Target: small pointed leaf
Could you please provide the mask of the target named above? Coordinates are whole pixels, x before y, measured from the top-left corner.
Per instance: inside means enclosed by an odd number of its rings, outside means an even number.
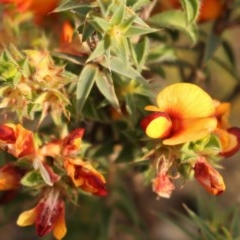
[[[111,58],[108,65],[106,61],[101,62],[102,65],[111,71],[112,71],[130,79],[134,79],[140,83],[141,84],[146,85],[147,83],[146,81],[137,70],[136,70],[129,64],[116,57],[111,57]]]
[[[87,64],[83,69],[79,77],[79,80],[77,86],[77,115],[79,115],[82,111],[82,109],[89,95],[95,81],[95,78],[98,72],[98,68],[96,65],[92,64]]]
[[[118,99],[114,88],[114,84],[111,76],[107,71],[103,72],[104,71],[99,71],[96,78],[96,84],[98,88],[100,91],[113,107],[119,111],[120,111],[120,108]]]
[[[186,14],[187,23],[190,24],[194,23],[194,21],[195,23],[199,14],[200,8],[200,1],[198,0],[181,0],[181,3],[183,7],[184,11]]]
[[[171,29],[180,31],[187,35],[189,37],[193,44],[195,44],[197,41],[197,28],[196,24],[188,24],[186,20],[186,17],[184,12],[180,10],[169,10],[171,11],[166,11],[155,15],[149,19],[149,22],[158,27]]]

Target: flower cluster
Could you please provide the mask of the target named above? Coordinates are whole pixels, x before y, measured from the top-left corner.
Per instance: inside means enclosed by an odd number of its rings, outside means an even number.
[[[67,74],[62,66],[56,66],[48,51],[26,50],[23,54],[13,47],[12,49],[12,53],[7,50],[1,54],[0,64],[5,67],[0,68],[1,84],[0,89],[0,100],[1,98],[0,108],[4,110],[4,113],[8,114],[11,112],[15,112],[20,122],[24,117],[27,118],[33,119],[36,112],[41,112],[39,123],[50,113],[54,121],[57,123],[61,120],[62,114],[69,119],[69,113],[66,108],[70,103],[64,87],[71,79],[66,77]]]
[[[172,173],[178,171],[177,178],[181,175],[186,179],[190,178],[194,176],[206,190],[215,195],[222,193],[225,189],[225,185],[222,177],[214,167],[218,165],[219,159],[225,156],[230,156],[237,152],[240,148],[240,129],[236,127],[229,127],[228,118],[230,107],[230,103],[221,103],[211,98],[207,93],[197,86],[189,83],[177,83],[167,87],[160,92],[157,97],[157,106],[147,106],[145,110],[154,111],[145,117],[141,122],[141,126],[145,131],[147,136],[153,139],[158,140],[155,144],[155,149],[151,155],[153,159],[153,167],[156,172],[156,177],[153,181],[153,191],[162,197],[170,197],[172,190],[175,188],[171,179],[173,179]]]
[[[234,155],[240,148],[240,128],[231,126],[228,120],[231,108],[230,103],[217,101],[196,84],[189,84],[205,76],[204,68],[216,49],[223,51],[220,55],[231,57],[230,48],[225,40],[220,38],[219,33],[237,23],[237,13],[232,16],[230,11],[235,5],[223,0],[171,0],[167,1],[109,0],[71,0],[67,1],[53,0],[0,0],[0,42],[0,111],[0,155],[1,159],[0,174],[0,203],[11,198],[10,193],[17,197],[20,192],[29,193],[32,197],[31,205],[18,215],[17,226],[34,225],[38,236],[44,236],[50,233],[57,239],[63,239],[67,233],[65,215],[69,202],[78,205],[78,197],[82,196],[81,205],[89,197],[103,197],[108,195],[106,177],[97,169],[101,163],[108,171],[108,184],[114,190],[101,209],[99,201],[97,207],[102,218],[99,225],[99,218],[93,219],[87,208],[80,209],[87,212],[79,221],[79,225],[85,221],[85,215],[90,218],[90,226],[94,227],[94,220],[100,227],[101,239],[113,239],[117,231],[109,231],[103,228],[115,225],[119,210],[136,222],[137,237],[142,233],[139,227],[138,214],[132,216],[132,209],[130,194],[136,184],[125,184],[136,171],[132,171],[137,159],[142,158],[148,166],[141,169],[151,182],[153,192],[160,197],[169,198],[176,187],[176,182],[180,180],[184,183],[188,180],[195,179],[211,194],[218,195],[225,191],[226,187],[223,178],[218,170],[221,166],[219,160]],[[174,74],[179,74],[175,79],[183,82],[167,86],[158,93],[155,105],[148,105],[152,96],[152,82],[157,85],[163,76],[168,76],[169,67],[175,69]],[[228,71],[235,68],[224,67],[225,63],[216,53],[218,65]],[[198,40],[197,28],[202,27],[203,34]],[[200,26],[204,21],[212,21],[208,27]],[[197,45],[191,49],[187,49],[189,41]],[[189,53],[195,59],[192,63],[188,58]],[[87,206],[97,202],[90,200]],[[86,131],[86,142],[82,141]],[[91,209],[97,217],[96,209]],[[204,55],[199,51],[204,48]],[[218,49],[217,44],[224,46]],[[163,29],[171,29],[164,33]]]
[[[31,190],[36,189],[39,193],[39,200],[37,204],[33,209],[24,212],[18,217],[17,224],[20,226],[27,226],[35,223],[37,234],[42,237],[52,231],[56,239],[62,239],[66,233],[66,229],[64,217],[65,209],[65,199],[73,197],[69,195],[72,189],[80,190],[98,196],[104,196],[107,194],[105,177],[94,168],[90,162],[80,157],[81,145],[84,129],[78,128],[69,133],[66,137],[48,142],[39,147],[33,133],[29,130],[25,129],[22,125],[8,124],[2,124],[0,127],[0,148],[12,155],[16,158],[16,161],[8,163],[0,168],[0,190],[4,191],[18,189],[23,185]],[[26,161],[30,167],[22,167],[21,162]],[[75,190],[73,194],[78,194]]]

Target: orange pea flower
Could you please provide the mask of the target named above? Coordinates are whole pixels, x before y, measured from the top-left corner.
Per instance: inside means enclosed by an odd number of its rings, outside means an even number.
[[[66,170],[68,175],[72,180],[75,186],[80,188],[85,191],[99,196],[105,196],[107,193],[106,187],[106,183],[105,179],[102,174],[99,173],[90,163],[82,161],[81,159],[75,158],[77,159],[71,158],[66,158],[64,162],[64,166]]]
[[[231,106],[230,103],[224,102],[220,102],[215,100],[214,102],[215,106],[215,115],[218,121],[218,124],[216,129],[215,132],[218,136],[222,147],[222,151],[221,155],[227,157],[231,156],[240,150],[240,128],[236,127],[231,127],[228,121]]]
[[[74,34],[74,29],[70,22],[66,21],[65,21],[62,26],[61,42],[62,45],[68,44],[72,42],[73,32]]]
[[[13,190],[19,188],[20,184],[20,181],[23,175],[23,171],[19,168],[18,167],[11,164],[7,164],[0,168],[0,191],[4,191]]]
[[[48,189],[44,194],[43,198],[39,202],[34,208],[23,212],[19,216],[17,221],[17,225],[22,226],[22,227],[31,225],[35,223],[36,231],[39,236],[44,236],[52,231],[55,238],[60,240],[64,237],[67,232],[65,222],[65,203],[61,200],[59,191],[52,189]]]
[[[202,0],[200,13],[198,18],[198,22],[203,22],[218,19],[216,18],[220,17],[224,10],[224,1],[226,0]]]
[[[214,195],[218,195],[225,191],[225,185],[222,177],[217,170],[215,170],[209,163],[208,165],[207,161],[202,157],[198,159],[194,166],[194,175],[196,180],[209,192]]]
[[[0,3],[10,3],[14,4],[19,12],[32,12],[34,16],[34,19],[36,23],[41,23],[46,15],[47,15],[54,10],[57,6],[59,2],[59,0],[43,0],[39,1],[35,0],[0,0]]]
[[[167,173],[159,173],[157,177],[152,180],[152,188],[154,192],[158,194],[158,196],[166,198],[170,198],[172,192],[175,188],[175,187],[171,181]]]
[[[78,187],[87,192],[100,196],[104,196],[107,194],[106,187],[106,182],[104,176],[97,171],[89,162],[85,162],[76,156],[80,149],[83,135],[85,130],[82,128],[77,128],[68,134],[65,138],[53,141],[44,145],[41,149],[41,153],[44,155],[53,157],[54,158],[58,157],[62,159],[64,167],[65,167],[67,174],[71,179],[74,185]]]
[[[187,83],[176,83],[167,87],[160,92],[157,97],[157,106],[148,106],[144,109],[155,112],[150,114],[144,118],[141,122],[142,127],[150,138],[163,139],[163,144],[168,145],[175,145],[197,140],[205,137],[210,133],[214,131],[217,125],[217,119],[214,117],[215,109],[212,98],[208,94],[196,85]]]
[[[68,21],[64,21],[66,22],[63,22],[61,31],[60,44],[58,51],[62,53],[79,56],[86,56],[90,55],[91,51],[87,42],[82,42],[82,35],[80,34],[74,34],[74,28],[70,22]]]
[[[82,128],[77,128],[68,134],[65,138],[61,139],[55,140],[44,145],[41,150],[42,154],[45,155],[53,157],[55,157],[59,155],[64,156],[72,156],[77,154],[80,150],[82,139],[84,133],[84,129]]]
[[[36,147],[34,141],[33,133],[30,131],[24,128],[19,124],[16,125],[12,124],[2,124],[4,125],[0,125],[0,148],[5,150],[17,158],[24,157],[37,154],[36,153]]]

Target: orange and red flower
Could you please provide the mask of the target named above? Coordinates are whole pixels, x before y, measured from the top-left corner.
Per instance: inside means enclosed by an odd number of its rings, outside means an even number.
[[[3,149],[11,154],[17,158],[19,158],[34,155],[36,154],[36,148],[34,140],[34,137],[32,132],[22,127],[22,125],[18,124],[17,125],[11,124],[2,124],[4,125],[0,125],[0,148]]]
[[[160,92],[157,97],[157,106],[148,106],[144,109],[155,112],[150,114],[144,118],[141,122],[142,127],[150,138],[163,139],[163,144],[168,145],[175,145],[197,140],[205,137],[209,134],[214,131],[217,125],[217,121],[214,115],[215,109],[212,98],[208,94],[196,85],[187,83],[177,83],[167,87]]]
[[[24,212],[20,214],[17,221],[17,225],[22,226],[22,227],[31,225],[35,223],[36,231],[39,236],[44,236],[52,231],[55,238],[58,239],[62,239],[65,235],[67,231],[65,223],[65,205],[63,201],[60,196],[60,192],[52,188],[45,190],[44,196],[34,208]]]
[[[194,169],[194,175],[196,180],[209,192],[214,195],[218,195],[225,191],[225,186],[224,181],[222,177],[218,171],[214,169],[211,165],[207,163],[206,159],[202,157],[199,157],[199,158],[196,162],[193,169]]]
[[[75,186],[80,188],[85,191],[99,196],[103,196],[107,195],[106,184],[105,178],[89,163],[85,162],[78,158],[65,158],[64,162],[64,166],[66,170],[68,175],[72,180]]]
[[[0,0],[0,3],[8,4],[10,3],[15,5],[19,13],[20,12],[32,12],[36,23],[41,23],[45,16],[46,16],[56,8],[59,2],[59,0],[44,0],[40,1],[34,0]]]
[[[55,157],[59,155],[66,156],[73,156],[77,154],[80,150],[82,139],[84,133],[84,129],[82,128],[77,128],[68,134],[65,138],[61,139],[58,139],[45,144],[41,149],[41,152],[45,155],[53,157]]]
[[[75,186],[80,188],[85,191],[99,196],[105,196],[107,193],[106,186],[106,182],[104,176],[97,171],[89,162],[86,162],[75,156],[79,153],[81,146],[82,139],[84,132],[84,128],[77,128],[68,134],[65,138],[53,141],[46,144],[41,148],[41,152],[43,155],[50,156],[54,158],[60,158],[66,171],[68,176],[70,177],[72,181]]]

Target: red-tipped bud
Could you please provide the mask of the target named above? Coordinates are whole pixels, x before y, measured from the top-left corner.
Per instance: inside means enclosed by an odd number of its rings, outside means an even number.
[[[204,160],[206,159],[200,158],[195,164],[194,169],[195,175],[194,175],[196,180],[209,192],[214,195],[218,195],[225,191],[225,185],[222,177],[217,170],[216,170],[209,164]]]

